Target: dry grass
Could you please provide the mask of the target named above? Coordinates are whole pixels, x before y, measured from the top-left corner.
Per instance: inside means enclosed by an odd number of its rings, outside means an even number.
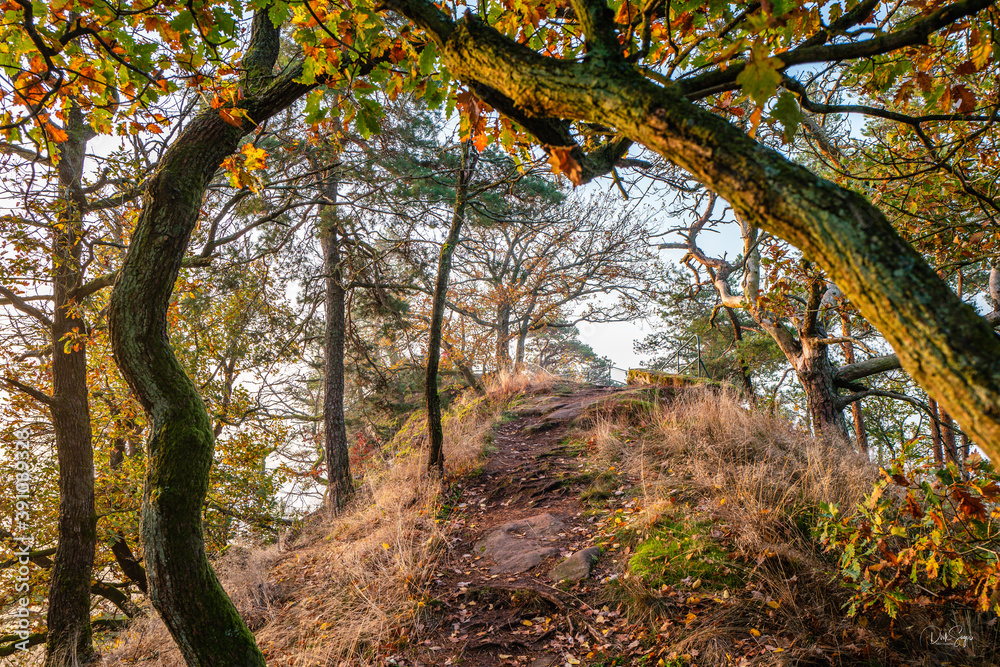
[[[435,519],[439,505],[440,481],[425,474],[426,460],[423,445],[426,420],[416,416],[407,423],[388,448],[391,457],[365,475],[350,509],[337,518],[317,517],[280,551],[275,547],[234,552],[217,565],[221,581],[252,629],[270,665],[296,667],[375,664],[373,655],[390,653],[420,630],[423,588],[446,541],[444,527]],[[502,403],[482,398],[462,397],[449,409],[444,419],[446,465],[449,475],[465,471],[478,463],[492,426],[502,413]],[[153,614],[129,627],[114,647],[105,650],[103,667],[143,664],[148,666],[179,667],[184,663],[161,621]]]
[[[582,437],[596,446],[597,456],[606,462],[613,460],[640,483],[644,510],[638,524],[640,534],[655,530],[660,520],[708,521],[714,538],[738,559],[733,563],[748,585],[726,604],[699,612],[697,619],[669,639],[672,652],[699,655],[698,665],[731,665],[730,657],[747,653],[738,642],[750,638],[749,628],[757,629],[776,646],[794,636],[796,645],[779,653],[763,652],[746,664],[790,665],[789,660],[815,660],[817,650],[832,654],[841,644],[877,642],[879,638],[844,617],[841,607],[845,595],[833,581],[835,572],[807,531],[821,501],[851,508],[869,492],[878,470],[845,443],[817,438],[770,415],[746,409],[737,396],[722,389],[686,389],[672,403],[653,405],[645,425],[613,416],[596,420]],[[660,623],[671,615],[661,591],[647,589],[642,582],[626,574],[620,588],[635,617]],[[780,601],[776,609],[765,604]]]
[[[559,384],[567,382],[564,379],[551,373],[540,367],[530,366],[519,371],[506,369],[501,370],[485,379],[483,384],[487,395],[492,401],[502,401],[518,395],[527,395],[539,393],[549,390]]]

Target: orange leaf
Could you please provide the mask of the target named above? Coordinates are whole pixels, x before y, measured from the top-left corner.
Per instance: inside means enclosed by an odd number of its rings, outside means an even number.
[[[56,143],[61,143],[67,141],[68,137],[67,133],[62,129],[45,122],[44,127],[46,133],[51,140]]]
[[[580,166],[576,159],[572,156],[572,151],[574,147],[560,146],[548,146],[549,162],[552,166],[555,173],[560,173],[565,174],[574,185],[578,186],[582,184],[582,171]]]
[[[240,116],[233,113],[226,109],[219,109],[220,115],[225,122],[236,127],[241,127],[242,123]]]

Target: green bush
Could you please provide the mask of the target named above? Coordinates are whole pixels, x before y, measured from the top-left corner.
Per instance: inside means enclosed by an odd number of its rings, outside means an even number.
[[[913,459],[907,449],[897,458],[889,470],[884,469],[871,494],[850,514],[842,517],[836,505],[825,505],[816,533],[829,552],[837,554],[844,585],[853,591],[848,611],[851,616],[866,610],[882,611],[894,618],[911,606],[963,606],[1000,614],[998,587],[1000,583],[1000,511],[995,503],[1000,496],[1000,477],[990,463],[974,458],[965,474],[953,465],[939,469],[926,459]]]

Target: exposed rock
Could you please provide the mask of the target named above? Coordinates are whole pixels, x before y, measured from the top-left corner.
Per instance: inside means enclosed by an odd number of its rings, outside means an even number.
[[[510,574],[523,572],[538,565],[543,558],[558,553],[559,548],[550,544],[565,529],[565,524],[555,516],[547,513],[523,519],[513,521],[503,524],[489,533],[475,545],[476,553],[489,556],[497,564],[490,570],[490,574]]]
[[[549,578],[553,581],[558,582],[568,581],[573,582],[581,581],[589,576],[593,565],[599,558],[601,551],[600,547],[593,546],[574,553],[552,569],[549,574]]]

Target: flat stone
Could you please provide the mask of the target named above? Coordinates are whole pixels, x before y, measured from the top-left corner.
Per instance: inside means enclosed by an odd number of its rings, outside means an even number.
[[[559,548],[551,544],[565,528],[565,524],[555,516],[546,513],[539,515],[505,523],[490,532],[475,545],[475,553],[488,556],[497,564],[489,570],[491,574],[510,574],[523,572],[538,565],[543,558],[559,553]]]
[[[556,582],[577,582],[589,577],[593,564],[599,559],[601,548],[594,546],[576,552],[554,567],[549,573],[549,578]]]

